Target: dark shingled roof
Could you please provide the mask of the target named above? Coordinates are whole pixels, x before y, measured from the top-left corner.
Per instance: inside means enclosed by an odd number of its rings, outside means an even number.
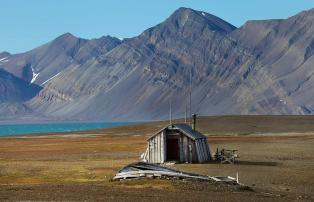
[[[159,131],[149,138],[150,139],[158,134],[162,131],[166,129],[171,130],[177,130],[194,140],[198,139],[202,139],[207,138],[207,137],[199,132],[192,129],[192,127],[186,124],[173,124],[165,127]]]

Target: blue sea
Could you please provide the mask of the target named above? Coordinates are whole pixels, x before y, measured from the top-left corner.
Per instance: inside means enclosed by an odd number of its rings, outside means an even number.
[[[7,124],[1,125],[0,123],[0,136],[10,136],[22,134],[47,133],[45,132],[68,132],[75,131],[90,130],[104,128],[110,128],[118,126],[128,125],[131,123],[121,122],[115,122],[113,123],[51,123],[29,124]]]

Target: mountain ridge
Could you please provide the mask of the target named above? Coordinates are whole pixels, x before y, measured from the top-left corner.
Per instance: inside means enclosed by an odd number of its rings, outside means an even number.
[[[310,67],[313,62],[314,45],[312,34],[314,30],[311,20],[312,10],[300,13],[287,19],[258,21],[250,21],[238,28],[215,16],[204,12],[182,7],[177,10],[163,22],[142,32],[139,36],[122,40],[108,36],[90,40],[78,38],[67,32],[51,42],[29,52],[10,57],[4,69],[24,80],[41,86],[42,88],[33,98],[23,103],[31,113],[56,120],[60,119],[75,120],[148,120],[165,119],[168,115],[169,101],[172,100],[174,117],[183,117],[189,89],[189,75],[192,74],[192,112],[202,115],[245,114],[314,114],[314,101],[309,94],[314,74]]]

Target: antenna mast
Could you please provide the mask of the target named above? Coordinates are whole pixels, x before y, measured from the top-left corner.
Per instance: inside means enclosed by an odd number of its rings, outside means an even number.
[[[170,125],[172,125],[172,100],[170,98]]]
[[[187,99],[185,99],[185,123],[187,123]]]
[[[192,124],[191,120],[192,114],[192,107],[191,100],[192,86],[192,71],[190,68],[190,78],[189,93],[189,108],[190,112],[189,117],[189,124],[191,125]]]

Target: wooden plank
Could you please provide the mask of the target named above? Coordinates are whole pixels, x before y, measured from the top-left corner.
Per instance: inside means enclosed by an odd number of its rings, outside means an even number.
[[[192,150],[190,155],[190,152],[189,139],[188,136],[186,139],[187,143],[186,141],[187,147],[187,161],[190,163],[192,163],[193,156],[192,155]],[[191,146],[191,151],[192,149],[192,144]]]
[[[156,137],[152,138],[152,163],[155,163],[155,149],[156,151],[155,146],[155,138]]]
[[[157,142],[158,138],[159,135],[158,135],[156,136],[154,142],[155,140],[155,163],[158,163],[158,140]]]
[[[167,138],[166,131],[163,131],[164,143],[164,162],[168,161],[167,160],[167,155],[166,157],[167,151]]]
[[[151,163],[152,163],[152,149],[151,144],[152,140],[150,138],[148,145],[149,143],[149,158],[148,162]]]
[[[162,133],[160,134],[159,143],[160,148],[159,155],[160,163],[163,163],[162,156],[163,158],[162,153]]]
[[[154,141],[154,163],[157,163],[157,152],[158,154],[157,145],[157,141],[156,143],[157,137],[159,135],[155,136]]]
[[[207,151],[205,145],[206,147],[204,140],[205,139],[201,139],[202,148],[203,156],[203,162],[206,162],[207,160],[207,155],[208,157]]]
[[[200,162],[199,156],[198,145],[196,140],[195,142],[195,146],[196,158],[197,162]]]
[[[164,149],[163,139],[163,135],[161,132],[161,135],[160,138],[161,136],[160,141],[161,150],[160,153],[161,163],[165,162],[164,161],[164,153],[163,155]]]
[[[197,142],[199,147],[200,158],[200,162],[201,164],[204,160],[204,156],[203,149],[202,145],[203,146],[200,138],[199,140],[198,138]]]
[[[203,139],[203,145],[205,154],[205,158],[204,161],[208,161],[209,160],[209,156],[207,144],[207,140],[205,139]]]
[[[186,173],[181,172],[181,173],[176,172],[158,171],[145,170],[142,170],[138,171],[130,171],[121,173],[117,173],[115,177],[114,176],[114,180],[119,179],[133,178],[151,176],[167,176],[171,177],[188,178],[204,180],[209,180],[211,179],[207,176],[197,175],[193,175]]]
[[[203,152],[202,147],[201,140],[197,139],[199,140],[196,140],[196,141],[198,145],[199,153],[199,163],[202,163],[203,161]]]
[[[204,162],[208,161],[208,149],[205,147],[207,146],[206,141],[205,139],[202,140],[204,152]]]
[[[159,154],[158,152],[159,163],[162,163],[162,145],[161,141],[162,137],[162,132],[159,136],[158,142],[159,146]]]
[[[198,158],[198,162],[201,163],[203,159],[202,157],[202,153],[201,150],[199,140],[197,140],[195,141],[197,154]]]
[[[150,145],[151,151],[150,149],[151,157],[150,162],[153,163],[153,148],[154,150],[153,145],[153,137],[150,141]]]
[[[187,137],[185,136],[183,136],[183,148],[184,154],[183,152],[184,158],[184,162],[189,162],[188,156],[189,158],[188,154],[188,150]]]
[[[159,155],[158,146],[158,141],[159,133],[155,138],[155,150],[156,148],[155,155],[155,163],[158,163],[158,153]]]
[[[155,157],[156,159],[156,163],[159,163],[159,148],[158,139],[160,135],[159,133],[158,137],[157,135],[155,139],[156,149]]]
[[[189,152],[189,162],[191,163],[196,162],[196,156],[195,145],[194,141],[193,141],[189,138],[188,137]]]
[[[160,140],[160,162],[163,163],[164,163],[164,161],[163,154],[164,150],[163,147],[164,149],[163,140],[163,134],[161,131]]]
[[[192,160],[195,162],[199,162],[198,159],[199,158],[197,154],[196,144],[194,140],[192,144],[193,146],[193,153],[194,151],[193,156],[194,159]]]
[[[189,139],[190,144],[189,142],[190,146],[191,144],[191,153],[192,153],[191,157],[191,161],[194,162],[198,162],[198,159],[197,154],[195,141],[194,141],[191,139]]]
[[[180,154],[179,152],[180,156],[180,162],[184,162],[184,148],[183,144],[184,146],[183,141],[183,134],[181,134],[179,140],[179,148]]]
[[[202,144],[204,155],[204,162],[208,161],[208,151],[206,147],[207,146],[205,140],[206,139],[202,139]]]
[[[160,153],[161,157],[161,163],[164,163],[165,162],[164,155],[164,146],[165,148],[164,141],[164,133],[162,130],[161,135],[161,155]]]
[[[207,146],[205,140],[205,139],[202,140],[204,152],[204,162],[208,161],[208,149],[205,147]]]
[[[157,157],[157,163],[160,163],[160,138],[161,134],[159,134],[156,139],[157,145],[157,155],[156,153]]]

